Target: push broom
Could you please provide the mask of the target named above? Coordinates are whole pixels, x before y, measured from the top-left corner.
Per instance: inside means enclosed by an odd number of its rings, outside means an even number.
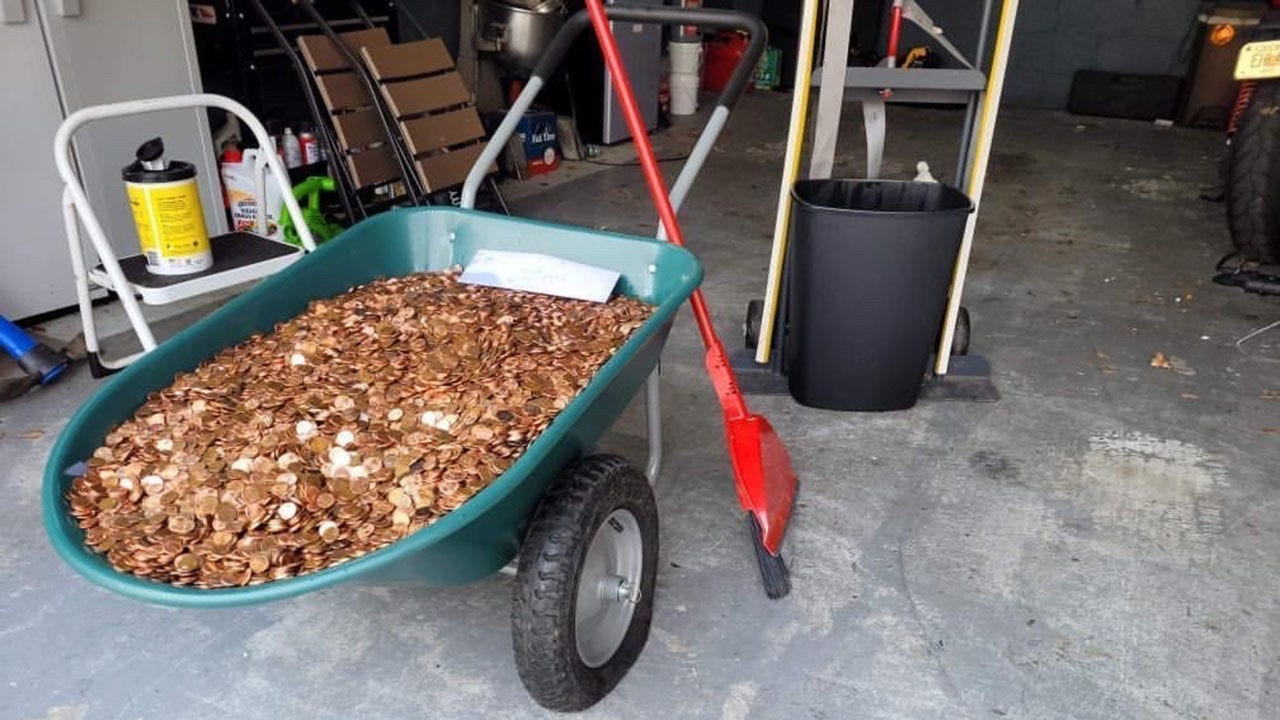
[[[786,448],[766,418],[749,410],[739,388],[723,345],[716,333],[704,298],[700,290],[692,295],[690,303],[706,351],[705,365],[722,408],[738,497],[746,515],[765,591],[769,598],[780,598],[790,591],[789,571],[781,555],[781,545],[792,511],[797,482]],[[591,21],[640,160],[648,188],[670,241],[683,247],[685,243],[626,71],[601,0],[585,0]]]

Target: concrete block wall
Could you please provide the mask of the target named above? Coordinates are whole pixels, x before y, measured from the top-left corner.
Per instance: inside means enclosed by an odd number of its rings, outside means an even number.
[[[1191,59],[1196,19],[1201,3],[1194,0],[1024,0],[1013,45],[1005,95],[1007,103],[1052,108],[1065,107],[1074,73],[1082,68],[1127,73],[1184,75]]]
[[[1065,108],[1075,71],[1085,69],[1130,73],[1183,75],[1187,69],[1196,19],[1203,3],[1198,0],[1021,0],[1005,91],[1005,101],[1010,104],[1052,108]],[[983,0],[960,0],[953,2],[921,0],[921,5],[961,51],[971,58],[976,47]],[[903,44],[923,43],[923,33],[904,33]],[[997,0],[993,13],[991,36],[1001,3]]]

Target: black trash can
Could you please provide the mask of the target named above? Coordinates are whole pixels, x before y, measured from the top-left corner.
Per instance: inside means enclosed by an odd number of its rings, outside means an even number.
[[[881,411],[911,408],[916,403],[926,368],[943,317],[952,274],[972,201],[957,189],[937,183],[849,180],[798,181],[792,188],[793,203],[786,366],[791,395],[803,405],[836,410]]]

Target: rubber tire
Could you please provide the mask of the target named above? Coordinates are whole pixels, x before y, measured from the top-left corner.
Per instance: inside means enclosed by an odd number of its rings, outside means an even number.
[[[953,336],[952,349],[951,351],[953,356],[967,356],[969,351],[971,336],[971,319],[967,307],[961,306],[958,313],[956,326]]]
[[[953,335],[951,350],[951,356],[963,356],[968,354],[970,346],[971,332],[971,321],[969,312],[965,306],[961,306],[957,315],[956,325]],[[940,326],[932,347],[936,349],[941,345],[944,328]]]
[[[755,299],[748,302],[744,324],[744,344],[747,349],[757,349],[762,325],[764,306],[764,300]]]
[[[1232,141],[1227,207],[1228,221],[1233,242],[1245,259],[1264,263],[1275,262],[1280,256],[1280,81],[1260,82],[1252,99],[1242,114],[1237,132]]]
[[[651,488],[645,477],[620,456],[601,454],[585,457],[568,467],[548,490],[536,512],[519,556],[512,612],[512,638],[517,669],[522,683],[537,703],[545,708],[565,712],[581,711],[595,704],[613,689],[637,659],[648,639],[654,603],[658,554],[658,512]],[[641,595],[625,637],[612,658],[596,669],[585,666],[578,653],[575,632],[575,599],[579,573],[593,535],[609,514],[621,507],[630,510],[638,522],[643,548]]]

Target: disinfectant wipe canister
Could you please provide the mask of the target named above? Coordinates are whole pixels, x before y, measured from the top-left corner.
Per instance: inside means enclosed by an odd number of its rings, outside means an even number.
[[[135,162],[124,168],[122,173],[148,271],[163,275],[178,275],[199,272],[211,267],[213,261],[202,209],[194,164],[180,161],[167,161],[163,158],[164,148],[162,138],[154,138],[138,148]]]

